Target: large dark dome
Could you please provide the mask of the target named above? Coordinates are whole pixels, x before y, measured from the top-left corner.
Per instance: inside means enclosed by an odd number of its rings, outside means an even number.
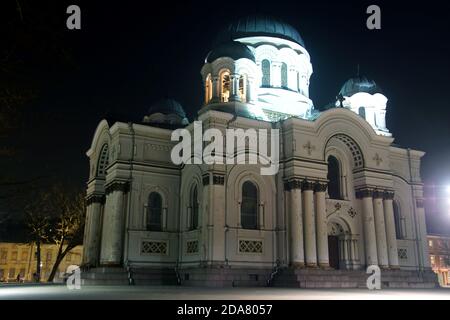
[[[228,57],[234,59],[232,60],[237,60],[241,58],[246,58],[251,60],[255,62],[255,57],[251,51],[246,45],[236,41],[229,41],[224,43],[220,44],[207,55],[206,61],[210,63],[219,58],[224,57]]]
[[[304,47],[305,47],[303,40],[295,28],[275,18],[264,15],[251,15],[234,21],[221,31],[217,37],[216,43],[220,43],[245,37],[262,36],[267,36],[285,39],[295,42]]]
[[[380,87],[373,80],[369,80],[366,76],[357,76],[346,81],[342,87],[339,93],[343,96],[349,97],[359,92],[365,92],[371,94],[379,93],[383,93]]]
[[[182,118],[186,118],[186,115],[181,105],[176,101],[175,100],[166,98],[167,99],[162,99],[153,104],[149,109],[148,112],[149,115],[156,113],[161,113],[167,115],[171,114],[175,114],[181,117]]]

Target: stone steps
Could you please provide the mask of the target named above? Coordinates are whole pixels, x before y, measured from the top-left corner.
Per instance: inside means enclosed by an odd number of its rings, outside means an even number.
[[[366,281],[369,275],[363,270],[335,270],[313,269],[296,269],[284,268],[278,270],[271,284],[275,287],[306,288],[366,288]],[[217,287],[261,287],[266,286],[272,270],[268,269],[224,268],[193,268],[191,269],[181,269],[178,274],[181,285],[190,286]],[[438,287],[437,276],[431,272],[420,273],[416,271],[392,270],[382,270],[381,277],[382,288],[433,288]],[[179,285],[175,270],[167,268],[131,267],[131,276],[135,285]],[[128,272],[123,268],[96,268],[82,273],[82,284],[119,285],[129,285]]]
[[[362,270],[334,270],[312,269],[292,269],[287,268],[279,270],[273,282],[273,286],[280,287],[285,287],[289,284],[294,282],[298,283],[290,285],[293,287],[308,288],[366,288],[366,281],[369,275]],[[434,273],[430,272],[420,273],[416,271],[394,270],[381,270],[381,283],[383,288],[432,288],[437,287],[437,281]]]

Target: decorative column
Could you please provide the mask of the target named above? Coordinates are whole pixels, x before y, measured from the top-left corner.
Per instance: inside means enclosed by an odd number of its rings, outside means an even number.
[[[229,101],[241,101],[239,94],[239,78],[240,78],[239,74],[231,74],[230,77],[230,96]]]
[[[327,187],[327,183],[321,183],[317,182],[315,186],[315,203],[316,213],[317,243],[317,247],[318,263],[320,267],[328,268],[329,266],[328,238],[327,222],[326,211],[326,207],[325,194]]]
[[[211,103],[216,103],[220,102],[219,89],[219,78],[218,76],[214,76],[213,78],[212,76],[212,94]]]
[[[123,205],[124,201],[124,195],[128,192],[129,188],[128,182],[114,181],[106,187],[106,200],[103,224],[100,260],[100,265],[120,265],[122,261],[123,251],[123,242],[125,217]]]
[[[305,243],[305,251],[306,267],[317,267],[317,261],[316,238],[316,226],[314,204],[314,183],[306,180],[302,181],[302,197],[303,201],[304,221]]]
[[[228,263],[226,256],[228,242],[227,239],[228,227],[225,220],[225,187],[225,176],[223,172],[215,171],[217,172],[209,171],[208,174],[203,176],[203,186],[204,190],[203,197],[203,201],[207,201],[207,204],[205,208],[204,217],[207,221],[208,243],[208,249],[205,255],[207,258],[206,264],[211,267],[215,266],[222,267]],[[238,229],[240,226],[240,221],[237,224]]]
[[[249,103],[253,104],[257,101],[254,100],[257,98],[256,91],[256,87],[255,80],[252,76],[251,78],[249,75],[247,79],[248,83],[246,90],[247,98],[247,103]]]
[[[431,270],[431,265],[429,255],[429,250],[427,238],[427,234],[425,217],[424,204],[422,198],[416,198],[415,201],[417,217],[418,233],[417,240],[419,243],[419,249],[421,253],[418,257],[422,259],[419,264],[426,270]]]
[[[385,219],[386,231],[387,242],[389,263],[389,267],[392,269],[399,269],[398,254],[397,241],[396,236],[394,214],[393,207],[393,203],[394,191],[385,191],[384,194],[383,203]]]
[[[291,180],[284,185],[288,195],[289,217],[290,239],[290,260],[291,266],[295,268],[299,268],[304,267],[305,263],[304,254],[303,229],[302,207],[301,180]]]
[[[83,245],[84,246],[83,253],[83,264],[94,266],[98,265],[99,252],[100,248],[101,230],[101,215],[102,207],[104,203],[105,199],[105,195],[99,195],[93,194],[87,197],[87,204],[85,232],[85,239]]]
[[[373,198],[375,225],[377,244],[378,263],[381,268],[389,268],[388,254],[386,234],[386,229],[384,217],[383,198],[384,193],[380,190],[375,190],[373,194]]]
[[[363,216],[364,238],[365,253],[366,261],[366,265],[378,265],[376,236],[375,227],[373,207],[373,203],[372,199],[373,191],[368,188],[364,188],[356,191],[356,197],[361,200],[362,204]]]

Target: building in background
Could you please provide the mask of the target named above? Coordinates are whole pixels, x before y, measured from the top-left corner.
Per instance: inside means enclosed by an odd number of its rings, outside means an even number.
[[[449,272],[450,266],[450,236],[441,235],[437,235],[429,234],[428,237],[428,242],[430,257],[430,261],[433,271],[438,274],[440,284],[446,286],[450,285],[450,276]]]
[[[34,244],[22,243],[0,242],[0,282],[16,282],[19,274],[22,281],[33,281],[33,275],[36,271],[37,267],[36,247]],[[54,244],[41,244],[41,281],[45,282],[49,276],[56,259],[58,246]],[[77,246],[66,255],[61,263],[55,276],[55,281],[61,280],[61,274],[65,272],[70,265],[80,265],[82,256],[82,246]]]

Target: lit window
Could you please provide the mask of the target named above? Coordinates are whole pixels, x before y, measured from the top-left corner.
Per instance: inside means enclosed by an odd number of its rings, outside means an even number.
[[[429,247],[433,247],[433,242],[434,241],[430,240],[427,242],[429,243]]]
[[[18,252],[17,251],[13,251],[11,254],[11,260],[13,261],[17,261],[18,256]]]
[[[227,102],[229,101],[231,85],[231,81],[230,74],[228,71],[224,71],[221,75],[221,83],[222,87],[221,94],[221,101],[223,102]]]
[[[431,255],[430,258],[431,264],[434,268],[435,262],[435,256]]]
[[[7,250],[2,249],[0,253],[0,264],[6,264],[7,262]]]
[[[241,224],[244,229],[257,229],[258,215],[258,191],[256,185],[250,181],[246,181],[242,187],[242,192],[241,215]]]
[[[151,192],[148,199],[147,214],[147,230],[154,231],[161,231],[162,229],[161,225],[162,219],[162,199],[160,194],[156,192]]]
[[[270,87],[270,61],[266,59],[265,59],[261,61],[262,79],[262,87]]]
[[[212,98],[212,86],[211,75],[209,74],[206,79],[205,86],[205,103],[208,103]]]

